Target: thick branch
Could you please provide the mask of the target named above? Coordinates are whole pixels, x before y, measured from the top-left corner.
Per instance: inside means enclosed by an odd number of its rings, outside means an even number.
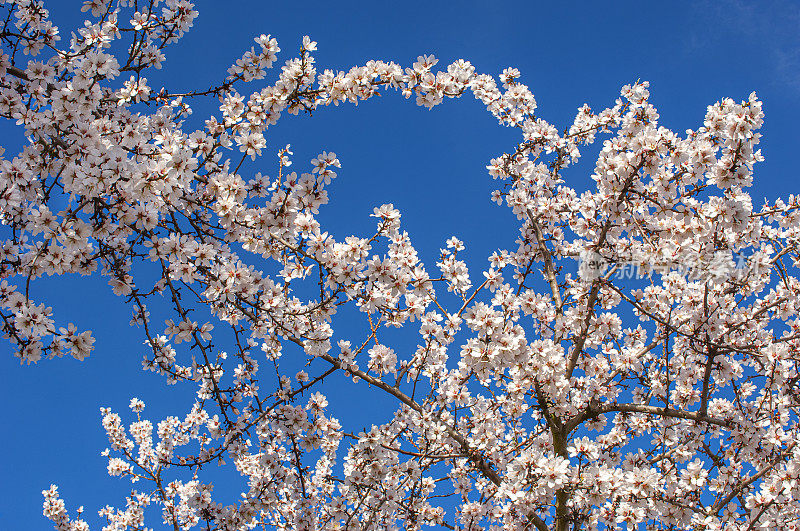
[[[716,348],[710,347],[704,372],[701,395],[701,402],[699,412],[700,415],[704,417],[707,415],[709,395],[710,391],[710,379],[712,371],[714,359],[719,351]]]
[[[702,415],[698,412],[692,412],[663,407],[640,404],[603,404],[597,406],[588,408],[581,414],[575,417],[565,424],[565,430],[569,433],[584,422],[595,418],[600,415],[605,413],[618,412],[641,413],[650,415],[703,422],[729,428],[733,426],[732,421]]]
[[[24,80],[28,81],[30,80],[26,73],[22,70],[17,67],[12,66],[8,66],[5,71],[9,74]]]
[[[563,303],[550,251],[545,244],[543,240],[543,235],[541,229],[538,224],[538,217],[533,215],[529,208],[527,214],[529,218],[537,240],[537,244],[544,260],[544,275],[550,285],[553,301],[556,306],[556,313],[561,315],[563,308]]]
[[[587,303],[587,312],[579,334],[574,343],[572,351],[569,358],[566,373],[567,379],[571,378],[578,361],[580,354],[587,339],[590,323],[594,312],[593,308],[597,300],[600,288],[600,279],[594,281],[594,283],[590,291]]]

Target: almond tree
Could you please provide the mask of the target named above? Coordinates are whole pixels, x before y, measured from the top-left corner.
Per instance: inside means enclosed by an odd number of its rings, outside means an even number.
[[[314,64],[315,43],[305,36],[298,54],[272,73],[279,49],[275,39],[263,34],[214,87],[184,93],[148,86],[147,76],[198,16],[189,0],[88,0],[82,6],[92,17],[77,34],[63,40],[41,0],[3,2],[0,115],[16,123],[25,147],[0,159],[0,316],[3,332],[23,364],[69,355],[81,360],[91,353],[94,339],[31,297],[31,288],[42,275],[102,275],[128,306],[149,347],[143,366],[171,382],[196,385],[194,406],[186,414],[150,421],[137,397],[131,400],[132,419],[104,408],[109,474],[134,480],[129,498],[99,511],[105,529],[139,529],[163,524],[172,529],[555,529],[798,529],[800,452],[797,448],[800,283],[796,276],[800,222],[796,196],[757,208],[745,190],[752,182],[763,114],[755,93],[740,104],[728,98],[708,107],[702,126],[681,135],[659,126],[646,81],[625,86],[612,106],[599,112],[581,106],[573,123],[561,131],[537,116],[535,98],[513,67],[494,79],[462,59],[438,71],[434,56],[421,56],[410,68],[378,60],[339,73]],[[288,146],[279,150],[273,175],[249,174],[242,163],[271,151],[265,133],[281,118],[394,91],[428,108],[471,92],[503,126],[519,129],[520,141],[486,166],[498,185],[492,199],[511,208],[519,222],[518,248],[493,252],[485,266],[463,262],[464,242],[451,237],[434,269],[423,265],[392,204],[375,207],[375,232],[335,240],[316,219],[341,164],[334,153],[325,151],[296,173]],[[393,397],[397,411],[360,434],[328,414],[322,383],[335,379]],[[207,467],[231,465],[242,475],[241,496],[230,506],[215,501]],[[602,140],[589,191],[566,185],[563,174],[599,136]],[[61,530],[88,530],[80,514],[71,518],[55,486],[45,491],[44,514]],[[195,131],[186,122],[193,101],[218,97],[220,110]],[[356,307],[364,322],[359,335],[337,333],[337,310]],[[385,330],[396,326],[419,333],[416,350],[392,343]],[[283,368],[300,360],[308,365],[300,374]]]

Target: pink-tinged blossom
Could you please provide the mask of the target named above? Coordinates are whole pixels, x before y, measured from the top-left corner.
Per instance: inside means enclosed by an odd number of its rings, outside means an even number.
[[[604,110],[580,105],[571,123],[553,125],[537,114],[537,100],[518,69],[506,67],[496,79],[462,59],[442,67],[433,55],[421,55],[409,66],[375,59],[342,71],[317,65],[317,43],[306,36],[280,64],[277,39],[261,34],[212,88],[178,93],[150,84],[172,45],[189,30],[198,14],[189,0],[146,2],[89,0],[82,5],[88,22],[63,41],[41,2],[5,3],[10,31],[0,36],[0,113],[26,139],[20,151],[0,161],[0,326],[22,364],[68,355],[82,361],[93,351],[94,337],[32,295],[40,276],[104,275],[112,291],[133,308],[130,324],[142,330],[144,368],[195,392],[188,412],[149,420],[140,399],[131,398],[127,415],[102,408],[108,473],[133,483],[129,496],[98,511],[107,530],[164,525],[171,528],[418,529],[426,526],[468,529],[665,528],[676,529],[792,529],[798,519],[800,308],[800,197],[793,195],[759,206],[747,192],[759,163],[763,108],[754,92],[742,101],[725,98],[710,106],[695,128],[679,134],[662,126],[646,81],[627,85]],[[339,237],[318,214],[338,196],[330,185],[343,163],[329,150],[306,162],[293,160],[291,145],[276,150],[278,167],[255,172],[242,163],[264,158],[271,126],[292,116],[395,92],[428,109],[471,93],[500,124],[517,131],[519,143],[486,162],[492,201],[508,207],[518,226],[511,249],[494,249],[487,261],[466,262],[467,244],[454,236],[443,242],[433,264],[424,263],[394,204],[372,205],[373,230]],[[360,432],[331,416],[341,397],[327,383],[343,376],[360,392],[380,394],[397,404],[394,413]],[[86,531],[83,510],[69,512],[55,485],[44,491],[43,513],[59,530]],[[213,464],[236,469],[238,498],[218,494],[207,471]],[[588,189],[575,190],[565,175],[597,143]],[[191,128],[192,103],[209,94],[218,99],[219,110]],[[587,256],[603,267],[585,274]],[[414,331],[400,341],[396,328]]]

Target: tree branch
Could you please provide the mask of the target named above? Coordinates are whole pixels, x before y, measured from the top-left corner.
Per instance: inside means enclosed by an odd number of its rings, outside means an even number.
[[[544,264],[544,275],[550,285],[553,302],[556,306],[556,313],[561,314],[563,310],[563,303],[550,251],[544,243],[541,229],[538,224],[538,216],[534,216],[531,210],[528,208],[527,213],[534,231],[539,249],[543,256]]]
[[[584,422],[605,413],[618,412],[640,413],[657,416],[675,418],[686,420],[692,420],[698,422],[704,422],[722,427],[729,428],[733,427],[734,423],[728,420],[702,415],[698,412],[692,412],[665,407],[654,406],[641,404],[604,404],[593,407],[589,407],[581,414],[575,417],[565,424],[565,429],[568,433]]]
[[[706,511],[710,514],[718,514],[726,505],[747,488],[770,471],[788,455],[793,449],[798,442],[793,442],[782,452],[778,456],[774,461],[766,466],[753,476],[743,481],[738,485],[724,498],[718,501]]]

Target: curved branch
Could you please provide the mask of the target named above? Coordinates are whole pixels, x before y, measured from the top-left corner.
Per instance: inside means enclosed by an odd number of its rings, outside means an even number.
[[[640,404],[604,404],[593,407],[589,407],[581,414],[575,417],[565,424],[565,429],[568,433],[584,422],[595,418],[602,414],[616,412],[636,413],[687,420],[692,420],[696,422],[704,422],[722,427],[729,428],[734,426],[733,421],[708,416],[697,412],[693,412],[664,407],[655,406]]]

